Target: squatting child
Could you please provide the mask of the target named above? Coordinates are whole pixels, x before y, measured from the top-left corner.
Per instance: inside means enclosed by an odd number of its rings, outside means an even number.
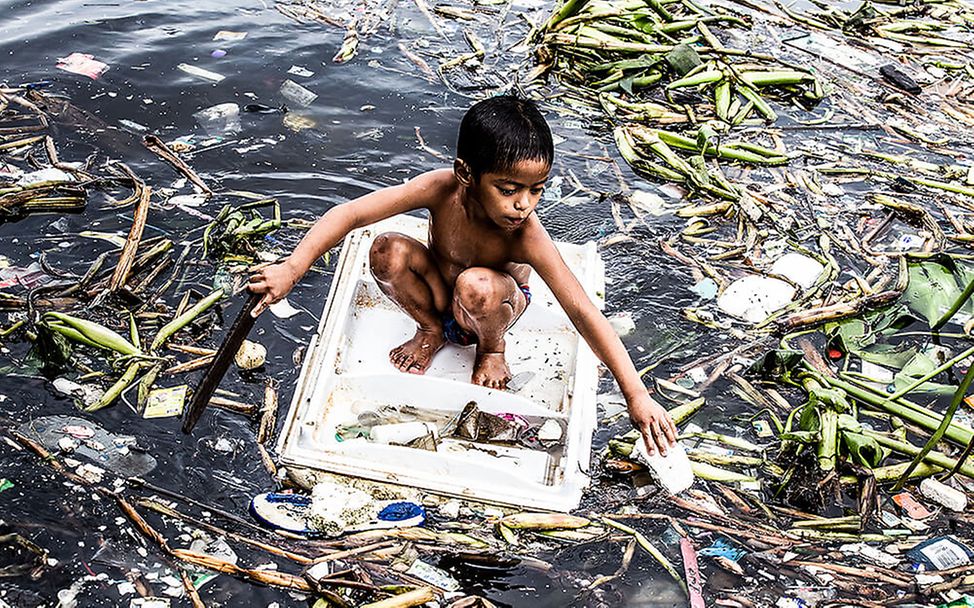
[[[544,280],[583,338],[615,377],[625,398],[633,426],[643,432],[650,455],[658,448],[663,454],[675,441],[676,429],[666,410],[650,397],[621,341],[566,265],[535,212],[552,165],[554,153],[552,137],[544,117],[531,101],[502,95],[474,104],[461,120],[454,166],[424,173],[403,184],[378,190],[326,211],[286,260],[259,270],[250,278],[249,290],[265,294],[254,315],[285,296],[318,258],[340,242],[350,231],[405,212],[425,208],[430,214],[428,246],[406,235],[391,232],[378,235],[370,251],[370,269],[382,291],[418,324],[414,337],[390,351],[390,362],[402,372],[424,374],[437,352],[448,342],[477,346],[471,382],[496,389],[504,388],[511,376],[505,358],[505,335],[530,304],[529,278],[532,270]]]

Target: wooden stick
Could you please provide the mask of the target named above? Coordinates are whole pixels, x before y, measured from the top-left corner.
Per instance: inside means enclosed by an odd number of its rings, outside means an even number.
[[[254,405],[228,399],[222,398],[218,396],[214,396],[210,398],[209,405],[244,415],[250,417],[254,416],[258,408]]]
[[[177,568],[184,587],[192,603],[194,608],[206,608],[205,605],[199,595],[197,590],[186,572],[184,568]]]
[[[138,200],[135,207],[133,221],[125,244],[122,249],[114,272],[109,282],[108,290],[113,293],[123,286],[126,282],[134,262],[136,253],[139,246],[146,222],[150,204],[151,188],[131,174],[138,194]],[[132,173],[126,166],[121,165],[125,171]]]
[[[174,375],[199,369],[207,366],[211,364],[215,357],[215,355],[205,355],[173,366],[165,370],[165,374]]]
[[[394,596],[380,601],[367,604],[360,608],[408,608],[426,603],[435,599],[435,594],[432,588],[428,587],[424,587]]]
[[[308,593],[312,591],[311,586],[304,579],[299,576],[283,572],[268,570],[247,569],[226,561],[207,555],[183,549],[172,549],[172,556],[180,560],[201,567],[227,574],[259,584],[271,586]]]
[[[894,571],[874,567],[864,568],[859,568],[826,562],[819,562],[795,560],[787,563],[801,566],[819,568],[832,571],[841,574],[881,581],[902,588],[912,588],[914,583],[910,580],[901,577]]]
[[[371,552],[380,549],[395,545],[398,541],[389,540],[374,543],[353,549],[335,552],[319,557],[314,560],[314,564],[333,561]]]
[[[147,135],[142,139],[145,147],[170,164],[207,195],[213,195],[212,191],[192,169],[170,149],[156,135]]]
[[[255,321],[252,312],[257,305],[263,298],[263,294],[251,293],[248,299],[239,313],[219,349],[212,364],[194,392],[193,399],[185,411],[182,431],[186,434],[191,433],[209,402],[211,397],[253,325]]]
[[[264,466],[270,476],[276,480],[277,479],[278,471],[277,467],[264,445],[257,442],[256,446]]]
[[[273,378],[269,377],[265,379],[265,385],[263,407],[256,437],[258,443],[262,444],[266,443],[273,433],[275,427],[278,405],[278,394],[276,389],[277,383]]]
[[[309,564],[314,561],[311,557],[297,553],[235,533],[212,524],[199,520],[165,505],[156,500],[149,498],[143,498],[138,501],[139,505],[157,512],[163,515],[184,521],[204,530],[239,541],[267,552],[285,558],[302,565]]]

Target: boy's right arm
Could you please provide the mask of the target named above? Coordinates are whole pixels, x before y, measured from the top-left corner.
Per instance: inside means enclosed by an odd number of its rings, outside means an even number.
[[[303,238],[293,252],[281,262],[263,267],[252,274],[248,287],[250,291],[265,294],[252,313],[255,317],[270,305],[284,298],[318,258],[337,244],[352,230],[404,212],[433,205],[442,199],[453,173],[448,170],[439,170],[425,173],[403,184],[384,188],[332,208],[321,217]]]

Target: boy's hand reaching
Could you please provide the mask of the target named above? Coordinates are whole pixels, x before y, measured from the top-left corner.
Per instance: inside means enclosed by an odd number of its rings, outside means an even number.
[[[252,312],[252,316],[257,317],[271,305],[283,299],[291,290],[300,278],[301,274],[291,266],[288,258],[279,262],[252,267],[252,274],[249,280],[248,289],[255,293],[263,293],[264,297]]]
[[[641,432],[646,443],[647,453],[652,456],[658,449],[661,454],[665,456],[669,447],[676,445],[677,429],[666,409],[650,397],[648,393],[644,392],[628,403],[630,418],[634,427]]]

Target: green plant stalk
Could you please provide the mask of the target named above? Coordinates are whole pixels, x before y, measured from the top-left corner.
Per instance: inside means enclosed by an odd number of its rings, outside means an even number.
[[[704,153],[709,156],[761,165],[778,165],[787,164],[790,159],[773,151],[765,149],[765,153],[759,154],[752,151],[734,148],[732,144],[718,146],[709,145]],[[667,131],[661,130],[654,131],[662,141],[672,147],[700,153],[695,139]],[[754,148],[761,147],[750,145]]]
[[[967,370],[960,384],[955,392],[951,402],[944,414],[941,422],[933,434],[913,460],[898,482],[894,485],[894,490],[899,490],[907,479],[912,471],[937,444],[945,433],[956,411],[965,397],[974,379],[974,364],[967,369]]]
[[[150,351],[154,352],[160,347],[173,335],[215,304],[223,297],[224,293],[223,289],[217,289],[186,311],[161,328],[150,346]]]
[[[691,461],[691,467],[695,476],[708,481],[717,481],[726,483],[749,482],[758,481],[754,476],[746,475],[720,468],[716,466],[701,462]]]
[[[688,433],[680,435],[679,439],[688,438],[697,438],[707,440],[745,451],[756,453],[763,453],[764,447],[753,443],[745,439],[736,437],[719,434],[714,432],[703,431],[699,432]]]
[[[752,88],[746,85],[738,86],[738,90],[744,98],[753,103],[758,112],[765,116],[768,122],[776,122],[778,117],[769,104],[762,98],[760,94]]]
[[[698,411],[702,408],[705,403],[705,397],[699,397],[668,410],[668,412],[675,425],[680,425],[684,423]]]
[[[686,181],[684,176],[668,168],[647,160],[643,158],[633,146],[633,142],[631,136],[625,128],[617,127],[614,131],[615,140],[621,156],[635,169],[645,171],[665,180],[679,182]]]
[[[740,73],[740,77],[750,86],[755,87],[772,86],[795,85],[816,79],[811,73],[796,71],[746,71]]]
[[[948,323],[957,312],[970,298],[974,291],[974,279],[972,279],[951,306],[931,328],[931,331],[936,331]]]
[[[656,559],[667,572],[680,586],[686,596],[689,597],[689,593],[685,582],[665,555],[648,540],[642,533],[637,530],[608,518],[603,517],[601,520],[604,525],[618,530],[633,536],[639,546]]]
[[[163,363],[156,363],[144,374],[138,385],[137,404],[137,412],[144,412],[149,395],[156,380],[163,367]]]
[[[731,120],[731,126],[739,126],[748,117],[755,107],[753,101],[748,101],[734,113],[734,103],[730,109],[730,113],[734,114]]]
[[[665,8],[660,0],[646,0],[646,2],[664,21],[669,22],[675,21],[673,15]]]
[[[896,402],[888,402],[882,397],[839,379],[829,378],[821,378],[821,380],[835,387],[845,390],[850,396],[864,404],[874,407],[931,431],[935,430],[939,426],[942,416],[924,409],[917,405],[906,406]],[[961,446],[966,446],[974,435],[970,429],[954,424],[950,424],[945,432],[945,436],[950,440]]]
[[[634,443],[618,439],[609,439],[608,446],[610,452],[622,458],[629,458],[631,455],[634,448]]]
[[[48,312],[44,316],[56,319],[65,325],[72,327],[102,348],[115,351],[127,355],[134,355],[141,354],[141,351],[119,334],[108,328],[96,323],[57,312]]]
[[[718,70],[703,71],[671,82],[665,87],[669,90],[697,86],[716,82],[724,78],[723,72]]]
[[[129,326],[130,338],[131,342],[136,348],[141,350],[141,341],[137,326],[135,320],[134,315],[129,311]]]
[[[87,338],[85,335],[72,327],[49,321],[46,324],[48,328],[61,334],[70,340],[96,348],[107,350],[112,350]]]
[[[97,402],[82,410],[89,413],[97,411],[113,403],[121,394],[135,379],[139,371],[143,365],[139,360],[130,364],[122,376],[110,387],[105,392]]]
[[[673,118],[686,119],[685,113],[678,112],[664,105],[650,102],[640,103],[631,103],[612,95],[605,94],[600,96],[600,101],[634,112],[644,114],[654,119]]]
[[[786,154],[773,149],[742,141],[736,141],[723,144],[722,148],[736,150],[745,150],[757,154],[770,159],[774,159],[777,163],[779,160],[782,164],[787,163],[789,159]]]
[[[731,102],[731,85],[728,79],[725,78],[716,84],[714,93],[715,97],[715,111],[718,117],[726,122],[729,121],[729,110]]]
[[[911,463],[909,462],[904,462],[893,465],[889,465],[875,468],[870,470],[877,483],[886,483],[893,482],[901,478]],[[914,478],[928,477],[944,471],[944,468],[925,462],[921,462],[909,475],[910,478]],[[841,477],[841,483],[849,485],[858,483],[859,479],[853,475]]]
[[[586,0],[566,0],[564,4],[553,14],[546,25],[546,28],[550,30],[556,27],[559,22],[577,13],[585,6]]]
[[[502,524],[498,524],[497,528],[500,535],[508,544],[513,545],[518,545],[518,536],[516,532],[507,526]]]
[[[9,327],[0,331],[0,338],[4,338],[8,336],[17,330],[21,327],[26,323],[26,319],[20,319]]]
[[[915,456],[921,453],[922,449],[910,443],[897,440],[880,433],[866,429],[862,429],[862,434],[866,436],[874,439],[881,445],[899,453],[911,456]],[[957,464],[956,460],[936,451],[930,451],[923,456],[922,460],[927,463],[946,469],[953,469]],[[974,467],[965,464],[960,467],[959,472],[969,478],[974,479]]]
[[[889,396],[886,400],[893,401],[903,397],[921,385],[929,381],[940,374],[952,368],[953,366],[974,354],[974,347],[971,347],[957,356],[945,362],[930,372],[910,383],[910,384]]]
[[[838,445],[838,413],[830,407],[825,407],[818,410],[820,425],[820,438],[816,447],[817,451],[817,457],[819,466],[822,471],[829,472],[835,469]]]
[[[545,39],[547,43],[557,46],[575,47],[620,52],[643,53],[667,53],[673,50],[674,45],[654,45],[638,43],[628,43],[609,37],[602,37],[596,38],[589,34],[598,30],[587,29],[585,37],[568,34],[549,34]],[[611,40],[604,39],[611,38]]]
[[[688,450],[687,453],[689,459],[694,462],[699,462],[719,466],[729,466],[758,467],[765,465],[765,460],[759,457],[736,455],[738,454],[716,454],[699,450]]]

